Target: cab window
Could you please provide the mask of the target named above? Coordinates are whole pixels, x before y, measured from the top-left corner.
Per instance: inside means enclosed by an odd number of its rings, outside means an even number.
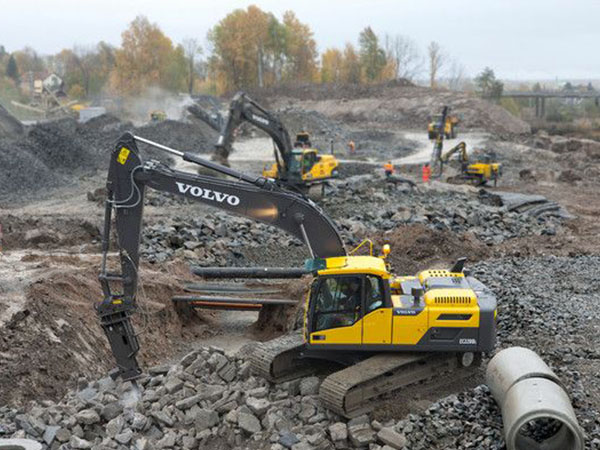
[[[361,277],[349,276],[351,277],[335,277],[324,279],[320,284],[317,291],[314,309],[314,316],[313,331],[319,331],[327,329],[350,326],[361,318]]]
[[[309,172],[315,163],[316,161],[316,154],[313,152],[309,152],[303,155],[303,172],[305,173]]]
[[[375,310],[384,306],[384,298],[382,282],[381,278],[372,275],[368,275],[365,280],[365,304],[366,310],[365,315]]]

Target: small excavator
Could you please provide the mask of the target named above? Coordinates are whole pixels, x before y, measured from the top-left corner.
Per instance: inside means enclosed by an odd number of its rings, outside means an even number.
[[[313,281],[306,299],[303,332],[287,335],[256,346],[250,358],[252,368],[274,382],[299,377],[314,371],[320,361],[341,363],[347,367],[330,374],[321,385],[320,396],[328,407],[340,414],[351,417],[371,408],[383,395],[420,381],[469,373],[479,360],[480,353],[491,351],[496,340],[496,299],[488,288],[464,271],[464,258],[448,270],[425,270],[414,276],[395,276],[385,258],[391,250],[384,245],[381,256],[364,255],[347,252],[336,226],[314,202],[277,180],[250,176],[187,152],[183,152],[125,132],[110,155],[102,246],[103,258],[99,278],[104,296],[95,308],[118,365],[112,376],[131,381],[142,374],[136,356],[140,346],[131,319],[137,307],[136,295],[139,271],[139,246],[142,229],[145,188],[168,192],[279,228],[304,242],[311,256],[302,268],[197,268],[192,271],[198,275],[220,272],[223,278],[251,277],[258,278],[296,278],[313,275]],[[142,161],[137,144],[146,144],[169,153],[173,156],[233,178],[221,178],[175,170],[157,161]],[[120,272],[107,272],[107,262],[112,236],[116,236],[116,242],[120,263]]]
[[[312,147],[309,134],[305,132],[298,133],[293,146],[288,131],[280,120],[243,92],[237,92],[230,104],[228,117],[221,127],[219,139],[216,146],[217,161],[225,163],[229,156],[234,138],[234,130],[245,120],[265,132],[273,139],[274,145],[275,162],[271,167],[267,166],[263,171],[263,177],[276,179],[305,192],[313,185],[322,184],[328,180],[338,176],[339,161],[332,155],[319,154],[318,150]]]
[[[470,162],[465,142],[460,143],[445,153],[440,158],[441,167],[440,169],[443,174],[443,166],[448,163],[455,154],[458,154],[460,165],[460,174],[447,178],[447,182],[455,184],[462,184],[467,183],[476,186],[481,186],[486,184],[492,180],[495,187],[501,175],[501,164],[497,162],[492,162],[492,157],[488,155],[484,155],[475,162]]]

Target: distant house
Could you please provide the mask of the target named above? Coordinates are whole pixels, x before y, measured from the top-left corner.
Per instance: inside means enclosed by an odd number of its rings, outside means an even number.
[[[29,95],[33,99],[39,99],[46,94],[51,94],[59,98],[67,96],[64,90],[65,84],[61,77],[53,72],[37,72],[39,73],[27,72],[22,78],[20,86],[22,92]]]

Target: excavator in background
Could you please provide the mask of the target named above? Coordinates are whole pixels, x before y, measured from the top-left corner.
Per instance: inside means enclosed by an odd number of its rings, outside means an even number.
[[[394,276],[386,259],[390,246],[384,246],[381,256],[365,255],[347,252],[336,226],[315,203],[281,183],[261,177],[252,177],[211,161],[126,133],[119,140],[110,156],[102,247],[103,256],[100,280],[105,298],[94,306],[118,366],[111,376],[131,381],[142,374],[136,358],[140,346],[131,319],[137,307],[137,291],[139,271],[139,248],[142,229],[145,188],[168,192],[279,228],[304,242],[311,256],[302,268],[194,268],[193,272],[202,276],[269,278],[270,272],[281,278],[314,277],[306,300],[303,332],[288,335],[255,346],[250,358],[252,368],[274,382],[303,376],[314,371],[320,361],[340,363],[348,367],[330,374],[321,385],[320,396],[325,405],[337,413],[351,417],[371,408],[385,394],[421,381],[441,377],[450,372],[455,376],[469,373],[479,360],[480,353],[493,350],[496,336],[496,298],[484,285],[464,271],[464,259],[459,260],[450,270],[426,270],[415,276]],[[233,178],[233,180],[175,170],[157,161],[141,161],[137,143],[149,145],[182,159]],[[116,236],[121,273],[107,272],[107,261],[112,236]],[[112,232],[113,214],[116,233]]]
[[[447,115],[443,120],[440,114],[433,116],[432,120],[428,123],[428,136],[430,140],[435,140],[438,136],[440,127],[437,125],[441,122],[443,125],[443,133],[446,139],[454,139],[457,135],[457,127],[460,122],[459,117],[451,115]]]
[[[150,122],[155,123],[161,122],[166,120],[167,119],[167,115],[165,111],[161,110],[154,110],[149,113]]]
[[[443,106],[441,114],[435,116],[437,120],[434,125],[436,131],[435,136],[435,140],[430,161],[431,175],[435,178],[440,178],[442,170],[441,162],[441,158],[443,147],[444,134],[443,130],[445,125],[447,116],[449,109],[447,106]]]
[[[485,154],[474,162],[470,162],[465,142],[461,142],[445,153],[441,155],[440,160],[441,173],[443,173],[444,164],[448,163],[454,155],[457,155],[460,163],[460,174],[447,178],[447,182],[455,184],[461,184],[466,183],[478,186],[484,185],[491,181],[496,185],[501,175],[501,164],[493,161],[491,156]]]
[[[318,150],[312,147],[309,134],[304,131],[298,134],[293,146],[288,131],[280,120],[249,97],[243,92],[237,92],[230,104],[228,117],[221,127],[220,136],[216,146],[217,161],[223,164],[227,162],[232,146],[234,138],[234,130],[244,121],[248,122],[265,132],[273,139],[274,144],[275,164],[264,168],[263,177],[276,179],[305,192],[312,186],[324,183],[329,180],[338,176],[339,161],[332,155],[319,154]]]

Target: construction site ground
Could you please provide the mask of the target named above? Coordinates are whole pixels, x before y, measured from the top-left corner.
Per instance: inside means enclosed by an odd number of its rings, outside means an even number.
[[[370,237],[376,244],[391,243],[390,261],[396,274],[411,274],[428,267],[449,267],[457,257],[466,256],[472,273],[493,289],[499,300],[499,348],[517,344],[536,350],[563,379],[572,397],[578,418],[587,433],[588,445],[600,438],[597,414],[600,409],[600,354],[595,346],[600,328],[600,277],[600,203],[597,171],[599,154],[592,143],[564,152],[551,136],[541,140],[530,134],[528,126],[497,107],[444,93],[440,99],[420,88],[406,94],[404,103],[388,99],[389,86],[373,91],[319,98],[319,93],[261,93],[265,101],[288,118],[291,130],[314,127],[315,143],[328,150],[328,136],[334,136],[334,150],[341,161],[341,177],[322,199],[317,192],[311,194],[341,227],[343,235],[352,245]],[[100,234],[104,210],[101,193],[111,146],[128,125],[110,119],[95,138],[101,150],[95,151],[89,167],[63,171],[46,186],[29,187],[21,193],[14,183],[0,195],[0,223],[3,229],[0,275],[0,404],[26,409],[29,401],[56,400],[78,387],[82,377],[90,381],[104,376],[114,364],[92,305],[102,298],[97,276],[100,268]],[[183,316],[176,311],[169,299],[187,282],[196,281],[189,271],[190,264],[291,266],[300,264],[309,255],[300,243],[255,224],[218,213],[208,207],[150,192],[145,217],[139,295],[140,313],[134,319],[141,341],[140,363],[145,367],[174,362],[193,349],[212,344],[233,355],[248,343],[267,340],[293,328],[299,313],[293,311],[284,316],[265,313],[203,310]],[[447,149],[464,139],[470,152],[493,152],[504,167],[497,190],[543,195],[565,207],[575,217],[554,222],[512,224],[521,219],[481,215],[480,233],[462,219],[463,202],[478,202],[479,188],[446,184],[444,178],[425,185],[420,180],[421,164],[429,160],[432,144],[427,138],[425,108],[431,114],[452,98],[458,103],[457,109],[490,108],[470,124],[468,113],[456,139],[444,142]],[[469,377],[418,386],[387,399],[372,417],[382,423],[392,420],[419,423],[427,430],[427,418],[418,418],[436,402],[453,395],[466,404],[481,397],[482,368]],[[206,128],[185,124],[154,132],[150,126],[137,130],[138,135],[209,156],[216,136]],[[258,134],[245,134],[236,145],[230,161],[233,168],[256,175],[272,158],[272,141]],[[203,222],[210,228],[216,242],[192,251],[170,239]],[[416,192],[405,186],[392,187],[384,181],[382,166],[389,158],[394,161],[398,174],[418,183]],[[283,284],[282,288],[301,305],[307,280]],[[487,225],[509,229],[496,240],[486,238]],[[348,153],[347,142],[352,138],[358,144],[355,154]],[[433,218],[430,210],[447,209],[446,216]],[[196,170],[188,163],[173,162],[180,170]],[[442,439],[423,448],[448,448]],[[427,211],[419,210],[419,198],[427,198]],[[56,167],[64,156],[56,150]],[[378,215],[381,208],[391,211],[389,216]],[[3,138],[0,149],[10,145],[10,140]],[[498,427],[498,416],[487,424]]]

